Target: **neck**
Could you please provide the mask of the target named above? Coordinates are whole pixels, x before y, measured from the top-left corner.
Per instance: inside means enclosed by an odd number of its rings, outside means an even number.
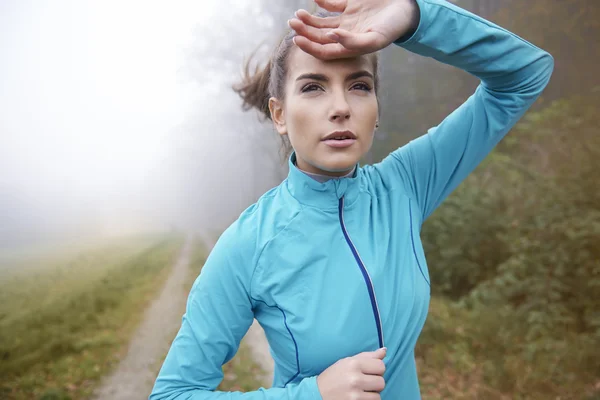
[[[342,178],[351,177],[354,173],[356,167],[352,168],[353,169],[343,175],[338,176],[334,176],[322,174],[315,173],[306,171],[298,167],[298,169],[307,175],[316,180],[320,182],[325,182],[331,179],[338,179]]]
[[[292,153],[288,159],[289,167],[288,177],[285,181],[285,185],[289,193],[302,204],[334,212],[338,211],[340,200],[343,196],[346,205],[350,205],[354,203],[358,197],[361,190],[361,171],[360,164],[357,162],[352,171],[348,172],[346,176],[336,177],[325,175],[317,174],[302,170],[297,166],[295,153]]]

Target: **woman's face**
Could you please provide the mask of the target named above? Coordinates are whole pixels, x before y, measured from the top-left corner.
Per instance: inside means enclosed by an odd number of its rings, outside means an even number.
[[[322,61],[300,50],[294,46],[288,58],[288,72],[285,85],[285,99],[283,103],[271,98],[270,105],[274,123],[279,133],[288,137],[296,153],[298,167],[305,171],[336,176],[348,172],[371,147],[378,116],[378,105],[374,87],[374,69],[372,60],[365,56],[347,59],[328,61]]]

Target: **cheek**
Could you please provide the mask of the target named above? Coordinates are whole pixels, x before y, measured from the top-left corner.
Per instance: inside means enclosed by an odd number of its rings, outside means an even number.
[[[374,95],[367,98],[361,98],[357,99],[353,108],[353,112],[356,118],[359,122],[362,127],[370,128],[374,128],[376,122],[378,118],[378,104],[377,99]]]
[[[298,100],[287,106],[286,113],[286,123],[288,127],[288,132],[290,139],[297,138],[301,140],[300,138],[309,136],[314,133],[316,126],[322,125],[323,116],[319,112],[325,108],[316,106],[307,101]]]

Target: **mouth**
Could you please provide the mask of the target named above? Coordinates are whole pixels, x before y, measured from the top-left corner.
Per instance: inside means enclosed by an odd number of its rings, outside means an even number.
[[[321,140],[324,140],[322,141],[335,140],[356,140],[356,135],[351,131],[348,130],[344,131],[336,131],[331,133]]]
[[[353,132],[346,130],[348,131],[336,131],[331,133],[321,140],[326,144],[331,147],[336,148],[343,148],[348,147],[355,143],[357,138]]]

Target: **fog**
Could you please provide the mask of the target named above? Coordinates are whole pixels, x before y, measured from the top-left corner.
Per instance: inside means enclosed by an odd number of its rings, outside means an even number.
[[[16,399],[84,399],[96,385],[118,394],[99,397],[136,399],[129,394],[150,393],[148,372],[156,374],[186,310],[186,299],[217,237],[240,213],[287,176],[287,159],[280,156],[280,139],[269,122],[260,121],[255,111],[245,112],[231,85],[240,79],[243,63],[256,49],[255,63],[260,66],[287,28],[286,21],[299,7],[314,11],[314,0],[174,0],[170,1],[112,0],[0,0],[0,397]],[[597,64],[600,59],[600,0],[450,0],[549,52],[555,60],[551,81],[534,104],[491,153],[418,228],[427,263],[419,263],[411,216],[407,231],[413,246],[402,265],[373,266],[386,269],[417,267],[430,287],[429,315],[414,352],[423,398],[500,399],[600,399],[600,245],[600,116],[600,81]],[[470,73],[391,45],[380,52],[380,118],[372,147],[360,164],[375,163],[438,124],[470,96],[481,82]],[[222,390],[257,390],[262,373],[254,361],[271,360],[268,343],[255,341],[258,334],[223,368]],[[513,72],[502,76],[523,94],[536,79]],[[387,231],[376,234],[384,240],[382,251],[397,245]],[[117,384],[101,382],[115,365]],[[222,300],[220,285],[202,298]],[[371,251],[372,263],[392,258]],[[510,63],[511,52],[499,60],[488,51],[493,62]],[[399,275],[420,278],[416,269]]]
[[[0,3],[0,247],[13,247],[51,239],[87,236],[107,236],[174,229],[221,229],[267,189],[278,184],[285,174],[285,165],[279,162],[277,136],[267,124],[261,124],[255,114],[242,112],[239,100],[229,88],[239,75],[242,61],[261,43],[268,44],[284,27],[285,19],[279,19],[279,27],[259,8],[261,4],[249,1],[203,1],[181,0],[172,2],[112,1],[79,2],[72,0],[45,2],[11,0]]]
[[[314,2],[303,0],[274,1],[270,0],[182,0],[170,2],[57,0],[50,2],[4,0],[0,7],[0,247],[5,248],[70,237],[98,237],[177,229],[221,231],[264,192],[280,183],[287,173],[287,164],[281,159],[279,138],[270,124],[259,121],[256,112],[243,112],[231,85],[239,79],[243,62],[257,49],[257,62],[261,63],[287,28],[286,21],[298,7],[314,10]],[[366,162],[375,162],[439,122],[471,94],[479,81],[465,72],[393,47],[382,51],[381,101],[382,120]],[[571,6],[555,1],[548,13],[542,1],[529,11],[517,1],[464,0],[455,2],[549,49],[557,60],[554,78],[533,110],[555,100],[591,90],[598,75],[589,59],[596,57],[594,24],[569,24],[560,18]],[[581,19],[597,9],[596,2],[581,3]]]

